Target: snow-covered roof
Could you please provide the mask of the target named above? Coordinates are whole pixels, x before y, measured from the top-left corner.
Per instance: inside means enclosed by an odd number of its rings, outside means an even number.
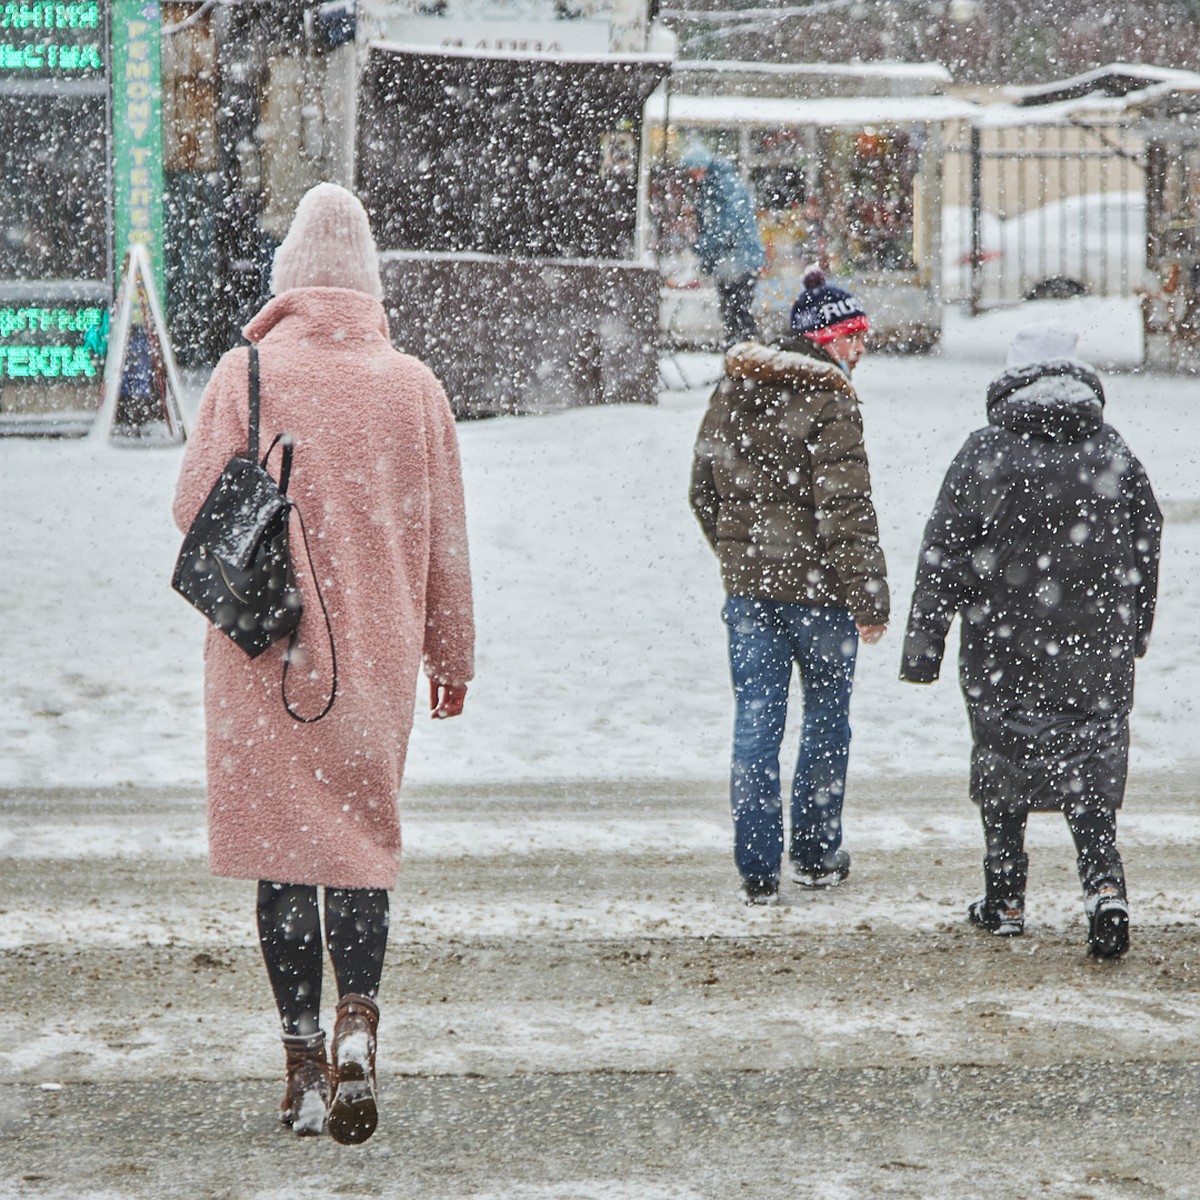
[[[395,249],[378,251],[379,262],[385,265],[391,262],[429,262],[438,261],[456,263],[468,262],[477,263],[508,264],[524,262],[534,263],[539,267],[555,267],[577,269],[657,269],[651,259],[554,258],[540,256],[535,259],[519,260],[510,255],[500,255],[474,251],[439,251]]]
[[[1190,111],[1196,108],[1200,93],[1200,73],[1146,67],[1146,71],[1168,77],[1121,94],[1094,91],[1074,97],[1030,105],[1021,103],[985,105],[979,109],[973,123],[982,128],[1115,121],[1127,122],[1141,115],[1164,110]]]
[[[461,47],[452,47],[383,41],[372,41],[368,49],[399,54],[497,60],[523,60],[607,64],[630,63],[648,63],[668,66],[672,61],[670,57],[660,53],[631,53],[575,54],[571,53],[504,50],[479,50]]]
[[[1018,105],[1023,107],[1054,104],[1073,101],[1089,96],[1118,98],[1159,85],[1168,84],[1200,86],[1200,74],[1191,71],[1159,67],[1150,65],[1115,62],[1075,76],[1045,84],[1006,88],[1005,92]]]
[[[554,0],[447,0],[440,10],[439,19],[444,22],[448,30],[455,27],[469,27],[477,21],[500,20],[530,22],[558,20]],[[369,31],[368,41],[386,35],[388,25],[395,19],[422,14],[423,9],[430,7],[419,0],[358,0],[362,23]],[[586,18],[601,13],[607,14],[612,4],[587,3],[575,6]]]
[[[1200,75],[1196,75],[1190,81],[1178,82],[1165,82],[1130,95],[1124,99],[1127,110],[1136,115],[1150,114],[1167,115],[1173,112],[1186,113],[1195,112],[1200,95]]]
[[[1000,103],[980,106],[971,122],[981,128],[991,128],[1067,124],[1083,120],[1099,122],[1119,120],[1129,110],[1128,98],[1113,97],[1100,95],[1090,95],[1079,99],[1062,101],[1031,107],[1016,104]]]
[[[944,96],[830,98],[822,99],[759,98],[736,96],[704,96],[673,94],[669,98],[669,118],[672,123],[700,126],[747,125],[841,127],[939,122],[970,118],[978,112],[978,106],[971,102]],[[662,90],[651,96],[646,108],[647,120],[662,124],[667,118],[668,99]]]
[[[951,81],[950,73],[941,64],[884,61],[865,63],[766,63],[757,61],[701,60],[683,58],[676,62],[674,70],[678,91],[689,94],[807,99],[877,96],[924,96],[940,93]]]
[[[953,78],[945,66],[937,62],[918,63],[887,60],[883,61],[838,63],[825,62],[813,63],[772,63],[729,60],[689,60],[679,62],[678,67],[690,72],[711,71],[715,73],[734,73],[751,69],[765,75],[805,75],[854,78],[879,78],[917,80],[935,85],[950,84]]]

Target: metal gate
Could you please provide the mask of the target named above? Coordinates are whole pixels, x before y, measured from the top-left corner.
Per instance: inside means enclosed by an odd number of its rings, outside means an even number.
[[[1148,287],[1143,306],[1146,365],[1169,370],[1200,371],[1200,173],[1200,136],[1193,122],[1162,122],[1152,129],[1148,157],[1148,260],[1157,286]]]
[[[1120,296],[1136,294],[1145,285],[1147,249],[1145,148],[1132,129],[1114,124],[1011,122],[1013,110],[1008,109],[1008,123],[970,125],[946,154],[943,195],[943,295],[947,301],[965,303],[972,313],[1033,299],[1087,295]]]

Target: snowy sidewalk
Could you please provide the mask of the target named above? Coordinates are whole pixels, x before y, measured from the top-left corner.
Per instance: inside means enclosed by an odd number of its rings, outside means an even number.
[[[478,668],[462,721],[418,720],[407,768],[409,782],[442,784],[568,779],[719,779],[728,753],[731,704],[717,567],[686,504],[691,454],[708,388],[664,391],[659,406],[589,408],[536,418],[508,418],[460,425],[479,631]],[[180,540],[168,513],[181,452],[0,439],[0,496],[7,566],[0,576],[0,605],[9,618],[0,637],[9,702],[0,711],[0,786],[201,786],[201,651],[204,623],[167,585]],[[878,646],[862,648],[854,692],[852,770],[862,776],[964,771],[969,737],[952,669],[938,687],[918,688],[897,681],[901,638],[921,532],[944,471],[966,434],[984,422],[984,389],[999,366],[993,325],[982,321],[936,357],[869,357],[856,373],[893,596],[895,626]],[[1192,618],[1194,582],[1200,571],[1200,472],[1193,379],[1117,374],[1107,378],[1110,417],[1145,463],[1167,515],[1160,605],[1149,656],[1140,665],[1132,733],[1135,770],[1183,769],[1198,758],[1195,679],[1200,677],[1200,626]],[[684,363],[697,383],[717,364],[711,356]]]
[[[1072,849],[1061,819],[1034,819],[1028,936],[1006,942],[967,928],[962,909],[979,888],[980,838],[964,794],[968,733],[953,673],[929,690],[898,683],[899,629],[859,655],[846,834],[855,869],[847,887],[816,897],[790,888],[778,909],[748,911],[736,901],[723,783],[732,716],[716,568],[685,503],[691,448],[715,360],[686,360],[694,384],[663,392],[660,406],[593,409],[461,426],[480,635],[478,672],[462,721],[417,721],[402,801],[408,858],[394,900],[382,1029],[383,1126],[365,1148],[300,1143],[275,1129],[281,1057],[253,926],[253,885],[209,878],[203,864],[200,620],[166,585],[180,540],[168,517],[180,451],[0,439],[0,497],[7,565],[0,576],[6,704],[0,712],[0,1199],[83,1200],[371,1196],[452,1200],[726,1200],[732,1197],[1127,1200],[1196,1195],[1200,1020],[1200,886],[1195,871],[1199,640],[1193,596],[1200,565],[1200,498],[1194,380],[1125,374],[1107,378],[1110,417],[1145,463],[1167,515],[1160,606],[1149,657],[1139,666],[1130,793],[1121,824],[1133,900],[1133,952],[1116,964],[1087,960]],[[916,359],[870,357],[857,375],[898,625],[904,619],[920,531],[946,466],[968,432],[983,423],[983,396],[1018,312],[989,321],[949,323],[944,354]],[[1091,319],[1083,351],[1125,348],[1107,310],[1037,305],[1037,314]]]
[[[721,784],[574,782],[521,787],[414,787],[405,800],[408,858],[396,893],[382,1007],[383,1126],[363,1151],[300,1143],[275,1128],[281,1059],[253,924],[253,884],[211,879],[203,869],[202,798],[193,791],[0,792],[1,989],[8,1000],[0,1020],[0,1142],[13,1169],[0,1184],[0,1197],[86,1198],[376,1196],[510,1200],[724,1200],[732,1193],[786,1196],[795,1177],[817,1180],[806,1195],[1008,1199],[1036,1194],[1109,1198],[1172,1194],[1191,1168],[1200,1027],[1200,891],[1193,872],[1196,820],[1189,784],[1171,776],[1135,777],[1122,825],[1134,907],[1134,948],[1127,960],[1103,965],[1087,959],[1070,839],[1055,816],[1032,822],[1030,929],[1024,939],[996,940],[965,925],[962,905],[978,888],[979,837],[959,779],[858,780],[846,809],[855,870],[846,887],[815,896],[788,886],[778,909],[748,911],[736,899]],[[1038,1146],[1013,1155],[1034,1122]]]

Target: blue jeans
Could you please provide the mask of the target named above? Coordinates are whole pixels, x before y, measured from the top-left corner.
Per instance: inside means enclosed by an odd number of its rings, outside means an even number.
[[[858,641],[854,620],[847,609],[776,602],[755,597],[728,596],[722,614],[728,629],[730,662],[736,705],[731,777],[731,798],[737,867],[743,878],[777,880],[782,859],[783,827],[779,763],[793,662],[799,665],[803,702],[801,741],[792,791],[790,857],[799,867],[819,869],[842,844],[841,818],[850,740],[849,705]]]

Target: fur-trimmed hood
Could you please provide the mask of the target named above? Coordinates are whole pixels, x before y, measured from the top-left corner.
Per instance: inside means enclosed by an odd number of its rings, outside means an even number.
[[[855,395],[852,385],[839,365],[821,348],[807,339],[788,338],[775,347],[751,340],[737,344],[726,351],[725,370],[728,377],[794,388],[799,391],[839,391],[851,396]]]

